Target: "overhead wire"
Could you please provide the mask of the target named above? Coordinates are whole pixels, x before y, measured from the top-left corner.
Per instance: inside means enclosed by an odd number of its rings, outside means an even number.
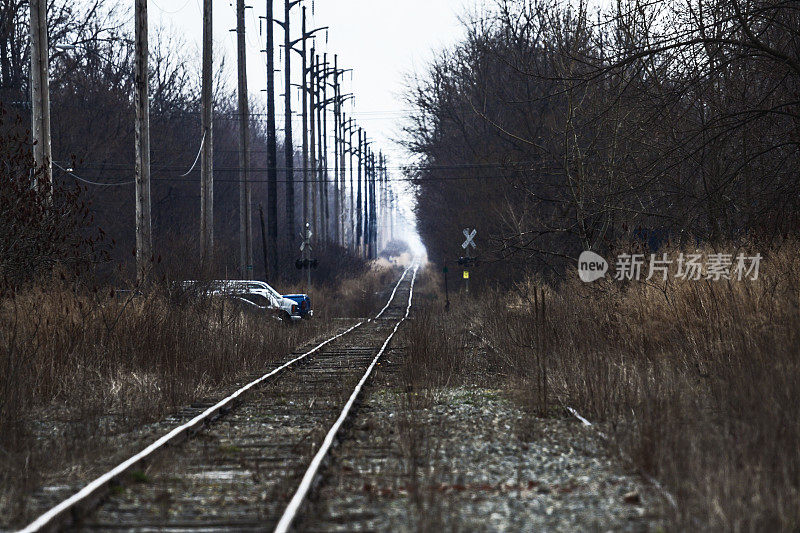
[[[71,170],[62,166],[53,160],[52,164],[60,169],[68,175],[77,180],[91,185],[100,186],[114,186],[127,185],[135,183],[135,179],[127,181],[122,182],[106,183],[98,182],[86,179],[76,174]]]
[[[200,146],[197,153],[196,157],[192,165],[188,171],[183,174],[180,175],[180,177],[184,177],[191,173],[192,171],[195,167],[199,159],[203,149],[205,138],[206,133],[204,131],[201,139]]]
[[[184,10],[192,0],[186,0],[182,7],[174,11],[165,10],[165,9],[158,5],[159,4],[154,1],[156,0],[150,0],[151,3],[164,14],[173,15],[178,13]]]

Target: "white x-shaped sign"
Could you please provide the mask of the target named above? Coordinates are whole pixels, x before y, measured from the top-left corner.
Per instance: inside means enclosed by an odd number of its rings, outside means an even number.
[[[462,245],[462,248],[467,249],[470,245],[474,248],[476,248],[476,243],[475,245],[474,238],[478,232],[475,228],[470,232],[469,228],[463,229],[463,233],[466,239]]]

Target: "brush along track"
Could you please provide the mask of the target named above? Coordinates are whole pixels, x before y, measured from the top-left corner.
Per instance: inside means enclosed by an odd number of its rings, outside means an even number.
[[[314,453],[341,413],[342,405],[353,403],[353,390],[366,379],[365,370],[371,369],[408,312],[413,281],[408,268],[397,284],[387,305],[375,319],[361,322],[329,339],[309,352],[292,357],[282,373],[270,372],[239,390],[231,401],[220,408],[221,402],[205,411],[206,416],[185,428],[171,440],[159,439],[158,452],[169,446],[169,450],[156,454],[146,449],[100,478],[31,523],[24,531],[49,530],[65,526],[74,515],[83,514],[108,486],[112,494],[90,515],[72,524],[76,530],[260,530],[270,529],[278,520]],[[178,446],[179,440],[199,429],[193,438]],[[130,482],[123,485],[116,484],[121,478]]]

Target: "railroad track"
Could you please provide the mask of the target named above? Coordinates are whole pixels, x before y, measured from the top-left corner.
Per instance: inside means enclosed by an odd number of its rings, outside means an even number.
[[[411,309],[417,264],[404,271],[384,308],[372,319],[361,321],[304,352],[291,355],[288,361],[240,388],[236,392],[204,410],[34,520],[21,531],[30,532],[68,529],[76,531],[112,530],[117,531],[288,531],[300,514],[338,437],[357,407],[364,388]]]

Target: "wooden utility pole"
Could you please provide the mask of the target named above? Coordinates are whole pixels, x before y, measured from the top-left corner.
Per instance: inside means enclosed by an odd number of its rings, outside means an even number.
[[[202,90],[201,98],[202,114],[202,149],[201,172],[201,258],[203,269],[207,268],[213,255],[213,129],[212,46],[212,0],[204,0],[203,11]]]
[[[327,238],[327,227],[326,222],[327,202],[325,182],[325,172],[326,160],[324,148],[323,138],[325,134],[325,122],[323,121],[325,93],[324,91],[325,83],[324,71],[327,65],[326,61],[320,62],[320,58],[317,54],[315,73],[316,123],[317,136],[316,140],[317,146],[317,182],[319,209],[319,240],[324,242]]]
[[[327,107],[328,103],[327,96],[327,82],[328,68],[327,53],[323,53],[323,68],[321,72],[322,94],[320,103],[321,107],[321,118],[320,122],[321,140],[321,145],[320,156],[323,162],[323,172],[321,176],[321,182],[324,201],[324,238],[327,242],[330,228],[330,213],[328,195],[329,194],[327,181],[328,173],[328,147],[327,142],[328,138],[327,121]]]
[[[262,246],[263,261],[264,273],[264,280],[269,282],[269,271],[267,245],[267,239],[264,218],[263,206],[259,203],[259,209],[260,223]]]
[[[246,54],[244,13],[245,9],[244,0],[237,0],[237,40],[238,90],[239,124],[239,199],[240,275],[242,279],[253,278],[252,222],[251,205],[251,192],[249,178],[249,107],[247,89],[246,66]]]
[[[33,147],[34,160],[37,171],[43,171],[42,180],[49,189],[48,198],[52,199],[54,186],[52,178],[52,165],[49,90],[49,67],[47,21],[47,0],[30,0],[30,33],[31,61],[30,70]]]
[[[377,179],[377,175],[378,169],[376,163],[376,156],[373,152],[371,163],[372,167],[371,180],[371,228],[372,244],[371,242],[372,259],[377,258]]]
[[[371,142],[366,142],[366,137],[365,135],[364,187],[365,191],[364,204],[365,229],[364,233],[365,247],[365,257],[371,260],[371,251],[370,247],[372,230],[371,225],[372,221],[370,208],[371,204],[371,165],[372,155]]]
[[[338,79],[339,74],[338,67],[338,54],[334,54],[333,79],[333,88],[334,92],[333,99],[334,125],[333,124],[334,140],[334,164],[333,183],[334,193],[333,204],[334,218],[333,239],[336,244],[340,244],[340,201],[339,178],[339,99],[340,93]]]
[[[340,166],[340,173],[339,180],[341,193],[339,210],[340,216],[341,238],[340,243],[343,247],[347,245],[347,236],[346,211],[345,207],[346,201],[346,163],[345,159],[346,147],[346,117],[340,108],[339,126]]]
[[[367,259],[372,259],[372,250],[369,248],[372,243],[372,213],[370,212],[371,198],[370,200],[371,192],[370,187],[372,183],[370,176],[372,169],[370,163],[372,159],[372,150],[365,144],[366,151],[364,155],[364,257]]]
[[[347,143],[350,149],[347,155],[347,165],[350,176],[350,244],[355,252],[356,248],[356,224],[355,201],[355,196],[356,190],[353,181],[353,155],[355,155],[355,148],[353,145],[353,134],[356,130],[355,125],[352,118],[347,118]]]
[[[292,248],[297,238],[295,232],[294,216],[295,206],[294,171],[294,154],[292,124],[291,85],[291,50],[293,45],[290,35],[290,9],[302,0],[284,0],[284,21],[274,21],[281,25],[284,31],[284,47],[285,51],[284,74],[284,141],[285,163],[285,194],[286,206],[285,221],[287,242]]]
[[[308,36],[306,22],[306,6],[302,7],[302,24],[301,28],[302,34],[301,38],[302,44],[301,58],[302,58],[301,82],[302,114],[302,127],[303,131],[302,146],[303,184],[303,222],[302,226],[305,234],[307,230],[306,226],[309,222],[309,216],[310,212],[308,202],[309,202],[308,159],[308,98],[309,88],[307,82],[309,72],[307,62],[307,40]]]
[[[390,186],[389,191],[389,240],[392,241],[395,239],[395,208],[396,210],[395,201],[395,195],[394,191]]]
[[[310,178],[311,198],[311,217],[313,238],[317,238],[318,233],[317,216],[317,189],[316,185],[317,173],[315,129],[316,87],[317,58],[314,46],[311,49],[311,60],[309,68],[309,129],[310,151],[310,160],[311,174]]]
[[[354,192],[354,184],[353,157],[355,153],[355,149],[353,145],[353,135],[355,132],[355,127],[352,118],[348,118],[347,124],[348,142],[348,158],[349,180],[350,184],[349,191],[349,214],[351,245],[354,251],[357,250],[355,227],[355,215]]]
[[[277,151],[274,92],[274,27],[273,0],[266,0],[266,46],[265,51],[267,55],[267,189],[267,208],[269,247],[270,275],[276,275],[278,267],[277,237],[278,233],[277,216]]]
[[[135,0],[135,91],[134,98],[136,123],[135,132],[136,243],[137,280],[141,282],[147,279],[153,257],[152,246],[150,187],[150,152],[149,113],[148,42],[147,0]]]
[[[382,181],[382,196],[381,217],[382,221],[379,227],[381,230],[381,245],[378,247],[382,250],[388,242],[388,211],[389,200],[388,187],[388,165],[386,156],[382,156]]]
[[[380,150],[378,161],[378,179],[377,181],[379,189],[378,198],[379,198],[378,207],[378,211],[376,227],[377,232],[376,247],[376,252],[380,251],[383,247],[383,241],[385,222],[385,207],[386,203],[385,198],[384,167],[384,156]]]
[[[369,247],[370,251],[370,259],[376,259],[376,185],[376,157],[373,151],[370,156],[369,165],[370,163],[370,201],[369,205],[370,217],[370,243]]]
[[[366,236],[366,255],[367,259],[372,259],[373,250],[372,249],[372,224],[373,220],[372,215],[372,207],[373,193],[372,189],[373,177],[373,167],[372,163],[373,159],[372,151],[368,149],[366,159],[365,186],[366,194],[365,203],[366,225],[365,238]]]
[[[363,158],[363,131],[360,126],[358,129],[358,161],[357,184],[356,209],[356,251],[359,252],[362,250],[362,237],[363,233],[362,216],[362,180]]]
[[[303,232],[305,236],[308,230],[306,226],[309,222],[310,212],[313,208],[309,208],[309,187],[313,182],[309,183],[309,112],[312,124],[311,129],[311,149],[314,149],[313,136],[313,110],[314,106],[313,91],[309,86],[309,77],[313,83],[313,66],[314,48],[311,49],[312,61],[309,65],[307,50],[307,41],[313,37],[315,33],[328,27],[322,27],[307,31],[306,7],[302,7],[302,21],[301,36],[297,39],[290,41],[287,46],[299,54],[302,61],[301,80],[302,114],[302,127],[303,193]],[[302,44],[300,51],[295,46],[298,42]],[[312,99],[309,107],[309,95]]]
[[[378,218],[379,198],[378,191],[380,171],[380,160],[374,153],[373,156],[372,199],[372,228],[373,240],[372,247],[373,259],[377,259],[378,249],[378,233],[379,229],[378,224]]]

